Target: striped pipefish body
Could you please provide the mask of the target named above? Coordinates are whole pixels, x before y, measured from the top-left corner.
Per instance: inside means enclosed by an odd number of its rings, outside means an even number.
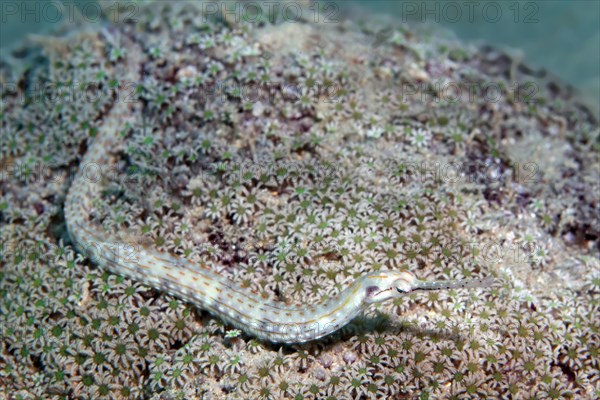
[[[100,176],[95,176],[101,167],[111,164],[111,149],[118,147],[121,133],[135,122],[136,104],[120,98],[115,101],[98,131],[97,136],[81,161],[78,173],[71,185],[65,203],[65,218],[69,234],[75,247],[99,266],[167,292],[210,312],[243,331],[264,340],[283,343],[298,343],[317,339],[335,331],[346,324],[371,304],[395,298],[415,290],[433,290],[455,288],[480,287],[488,284],[489,280],[440,281],[432,282],[418,280],[409,271],[379,271],[359,277],[336,297],[326,302],[312,306],[300,304],[292,305],[264,299],[258,294],[242,288],[230,280],[216,273],[214,268],[141,246],[136,247],[117,237],[104,232],[102,228],[91,222],[93,211],[93,200],[99,198],[101,190]],[[133,45],[127,52],[121,82],[138,82],[141,56]]]

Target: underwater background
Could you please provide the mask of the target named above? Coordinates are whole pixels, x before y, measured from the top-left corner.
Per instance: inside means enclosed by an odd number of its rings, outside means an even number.
[[[565,1],[561,0],[496,2],[489,0],[478,1],[471,4],[463,2],[452,2],[432,1],[376,0],[348,0],[335,2],[342,8],[357,6],[369,11],[387,14],[400,20],[442,25],[454,31],[461,39],[496,45],[523,58],[532,67],[543,68],[576,87],[596,108],[600,107],[600,35],[600,2],[585,0]],[[33,16],[29,18],[6,18],[0,28],[0,53],[9,49],[28,32],[39,33],[51,28],[55,20],[57,24],[61,19],[50,14],[50,18],[37,20]],[[80,9],[93,0],[81,0],[71,3]],[[485,2],[498,4],[499,7],[486,7]],[[31,3],[39,0],[22,0]]]
[[[9,399],[297,399],[599,399],[600,395],[600,129],[598,121],[599,4],[593,1],[454,2],[388,1],[337,2],[300,0],[275,3],[290,12],[254,18],[247,2],[153,1],[62,2],[63,25],[49,2],[3,1],[0,12],[0,400]],[[162,281],[140,278],[115,261],[105,268],[69,236],[69,197],[86,212],[81,221],[89,232],[177,257],[173,270],[193,264],[199,273],[207,267],[259,302],[312,305],[334,302],[363,275],[392,270],[409,272],[424,280],[483,279],[485,287],[410,292],[373,306],[331,335],[303,344],[270,343],[173,294]],[[72,190],[83,181],[95,190]]]

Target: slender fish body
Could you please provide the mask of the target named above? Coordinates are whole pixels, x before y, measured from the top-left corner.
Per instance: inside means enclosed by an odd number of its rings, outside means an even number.
[[[240,287],[230,280],[215,273],[215,268],[191,262],[168,253],[162,253],[146,247],[128,243],[119,237],[109,235],[90,220],[94,210],[92,201],[100,197],[102,169],[111,164],[110,150],[118,146],[121,132],[126,131],[135,121],[137,104],[128,102],[123,98],[117,98],[98,132],[96,139],[81,161],[79,171],[70,188],[65,203],[65,218],[69,234],[76,248],[99,266],[169,293],[208,311],[234,326],[263,340],[288,343],[301,342],[318,339],[335,331],[346,324],[371,304],[395,298],[414,290],[432,290],[468,287],[480,287],[490,283],[486,280],[429,282],[417,280],[411,273],[404,271],[392,271],[376,272],[360,277],[333,299],[316,305],[297,304],[293,305],[263,299],[260,295]],[[140,55],[134,45],[127,53],[122,83],[129,84],[139,81]]]

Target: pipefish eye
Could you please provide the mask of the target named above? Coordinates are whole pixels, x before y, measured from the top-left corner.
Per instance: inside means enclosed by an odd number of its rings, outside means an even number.
[[[394,286],[398,294],[404,294],[408,293],[412,290],[411,287],[404,282],[399,282],[394,285]]]

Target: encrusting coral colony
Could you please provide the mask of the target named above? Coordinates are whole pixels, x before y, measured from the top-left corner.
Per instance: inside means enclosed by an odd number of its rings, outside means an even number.
[[[156,2],[137,6],[135,18],[110,19],[101,27],[74,27],[53,38],[32,38],[25,50],[0,63],[2,197],[0,205],[2,252],[0,276],[0,397],[8,399],[465,399],[469,398],[592,399],[600,397],[599,129],[596,117],[576,101],[571,91],[493,49],[470,47],[435,29],[369,17],[331,20],[319,4],[302,3],[303,18],[237,18],[235,14],[216,14],[203,2]],[[112,148],[115,164],[84,166],[103,188],[93,204],[90,223],[135,247],[151,247],[203,265],[266,299],[310,305],[331,299],[364,273],[404,269],[425,280],[453,280],[494,276],[494,284],[478,289],[417,292],[372,307],[342,329],[322,339],[301,344],[279,344],[261,340],[180,299],[97,266],[92,255],[76,251],[65,226],[64,203],[75,174],[109,112],[119,100],[135,103],[130,125],[119,133],[122,142]],[[122,81],[134,52],[141,77],[136,83]]]

